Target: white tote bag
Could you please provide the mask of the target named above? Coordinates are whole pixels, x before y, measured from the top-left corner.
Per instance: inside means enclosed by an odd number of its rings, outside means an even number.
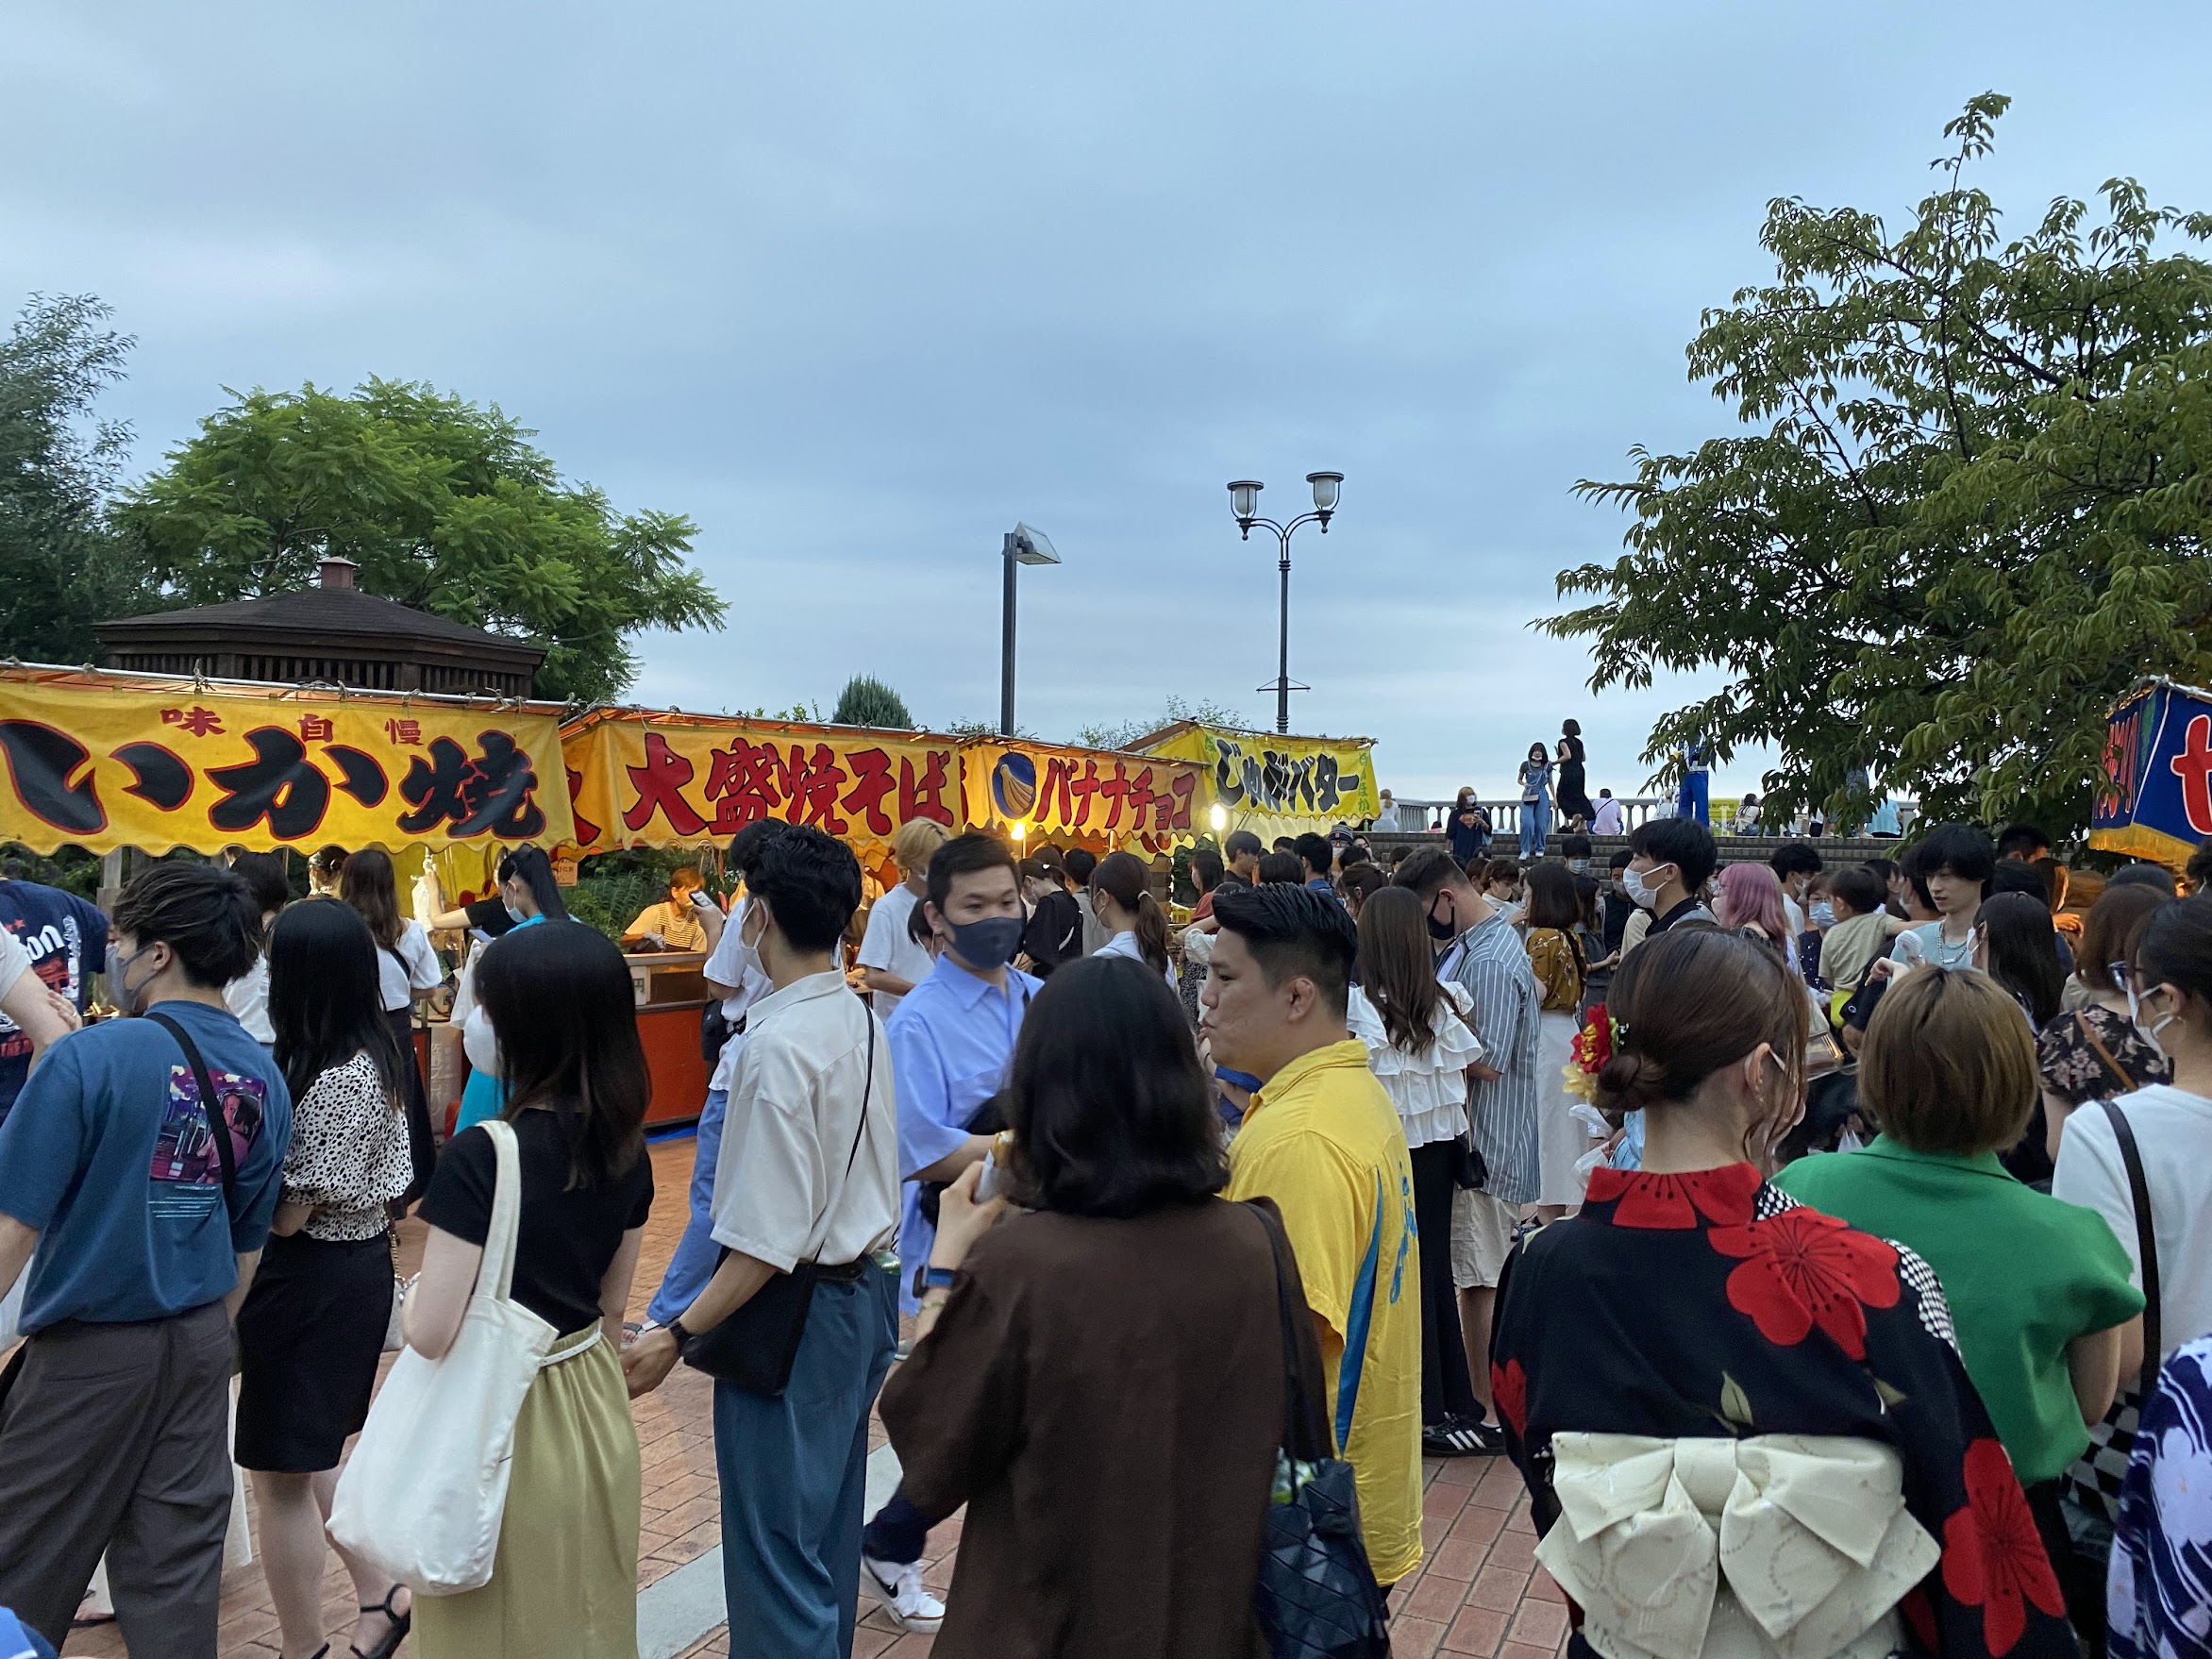
[[[510,1299],[521,1196],[521,1174],[513,1130],[494,1118],[483,1123],[496,1154],[495,1193],[483,1258],[460,1332],[444,1357],[431,1361],[410,1347],[394,1362],[337,1485],[328,1528],[331,1537],[421,1594],[457,1593],[481,1587],[492,1576],[511,1473],[514,1431],[522,1402],[558,1333],[550,1324]]]

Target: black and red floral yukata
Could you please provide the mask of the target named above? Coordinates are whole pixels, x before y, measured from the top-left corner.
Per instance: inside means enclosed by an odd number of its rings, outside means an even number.
[[[1797,1445],[1830,1435],[1886,1447],[1899,1527],[1916,1538],[1919,1583],[1893,1604],[1906,1651],[1951,1659],[2070,1659],[2078,1651],[2056,1580],[2017,1478],[1954,1349],[1948,1309],[1935,1276],[1914,1254],[1790,1199],[1744,1164],[1683,1175],[1597,1169],[1580,1215],[1538,1232],[1510,1260],[1500,1288],[1492,1351],[1494,1393],[1509,1452],[1529,1486],[1540,1533],[1563,1523],[1554,1469],[1599,1449],[1734,1438],[1751,1465],[1753,1443]],[[1597,1654],[1578,1608],[1574,1647],[1583,1659]],[[1738,1449],[1716,1447],[1682,1460],[1684,1468]]]

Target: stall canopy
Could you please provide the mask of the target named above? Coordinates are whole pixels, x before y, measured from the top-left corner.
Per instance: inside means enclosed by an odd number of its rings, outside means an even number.
[[[1159,853],[1204,830],[1204,770],[1194,762],[991,738],[967,740],[961,747],[961,763],[966,816],[970,824],[1017,830],[1024,846],[1085,844]]]
[[[2212,693],[2154,678],[2142,682],[2116,703],[2109,716],[2103,779],[2093,804],[2090,846],[2163,862],[2178,869],[2212,830]]]
[[[1131,746],[1141,754],[1197,762],[1204,768],[1208,828],[1221,830],[1248,830],[1265,840],[1310,831],[1325,833],[1338,823],[1358,823],[1381,813],[1371,764],[1372,740],[1364,738],[1317,738],[1248,732],[1184,721],[1165,728]]]
[[[0,747],[8,779],[0,798],[0,836],[45,853],[68,843],[94,851],[298,847],[379,846],[390,848],[565,842],[573,837],[568,789],[558,762],[560,705],[162,675],[11,665],[0,669]]]
[[[585,855],[635,846],[676,846],[727,839],[749,823],[770,817],[823,829],[872,863],[902,822],[926,817],[956,830],[962,822],[958,739],[936,734],[606,707],[577,717],[562,729],[562,744],[576,819],[575,845]]]

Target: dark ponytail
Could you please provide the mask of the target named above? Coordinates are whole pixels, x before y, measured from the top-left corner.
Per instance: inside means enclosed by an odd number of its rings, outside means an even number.
[[[1143,961],[1163,976],[1169,968],[1167,917],[1149,890],[1148,872],[1143,862],[1128,852],[1115,852],[1099,863],[1092,874],[1091,887],[1104,892],[1133,916],[1133,930]]]
[[[524,846],[502,856],[497,873],[500,882],[519,878],[529,890],[541,914],[548,920],[568,920],[569,916],[546,854],[536,846]]]

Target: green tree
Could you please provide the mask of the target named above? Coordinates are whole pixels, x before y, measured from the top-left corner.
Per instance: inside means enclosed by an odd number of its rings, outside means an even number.
[[[131,437],[127,426],[93,419],[93,406],[101,388],[121,377],[132,340],[102,327],[112,313],[96,297],[32,295],[0,346],[0,656],[69,664],[94,661],[98,650],[92,625],[109,618],[141,612],[159,605],[139,565],[119,548],[105,517],[104,501]]]
[[[1657,762],[1698,737],[1724,760],[1740,745],[1772,744],[1782,758],[1766,789],[1770,813],[1817,802],[1850,819],[1852,768],[1868,767],[1936,816],[2033,817],[2056,830],[2085,825],[2110,700],[2146,671],[2212,679],[2212,264],[2154,249],[2159,235],[2212,236],[2212,215],[2153,208],[2132,178],[2104,183],[2102,213],[2062,197],[2019,239],[2002,240],[1997,208],[1964,176],[1989,149],[2007,98],[1986,92],[1947,126],[1939,184],[1897,235],[1870,212],[1773,201],[1761,236],[1776,277],[1703,314],[1688,363],[1748,427],[1674,456],[1636,449],[1633,480],[1579,483],[1578,494],[1633,511],[1622,558],[1561,573],[1558,591],[1596,601],[1537,624],[1554,636],[1592,640],[1592,688],[1649,686],[1659,669],[1723,669],[1725,685],[1657,722],[1644,758]]]
[[[1109,725],[1096,724],[1079,730],[1073,741],[1080,746],[1118,750],[1164,728],[1185,720],[1232,729],[1244,729],[1247,721],[1236,712],[1204,697],[1193,702],[1175,694],[1165,697],[1157,714]]]
[[[205,419],[196,437],[169,453],[166,466],[126,494],[116,513],[153,574],[188,604],[217,602],[304,586],[322,558],[339,554],[358,561],[363,590],[475,627],[528,636],[549,647],[535,684],[538,695],[587,702],[610,699],[632,682],[639,665],[629,643],[645,628],[719,627],[726,608],[686,561],[696,528],[685,517],[653,511],[618,515],[598,489],[563,483],[550,460],[527,442],[535,434],[502,413],[416,384],[371,379],[346,396],[308,385],[297,393],[250,392]]]
[[[900,695],[885,683],[871,677],[854,675],[843,689],[831,716],[833,724],[913,729],[915,724]]]

